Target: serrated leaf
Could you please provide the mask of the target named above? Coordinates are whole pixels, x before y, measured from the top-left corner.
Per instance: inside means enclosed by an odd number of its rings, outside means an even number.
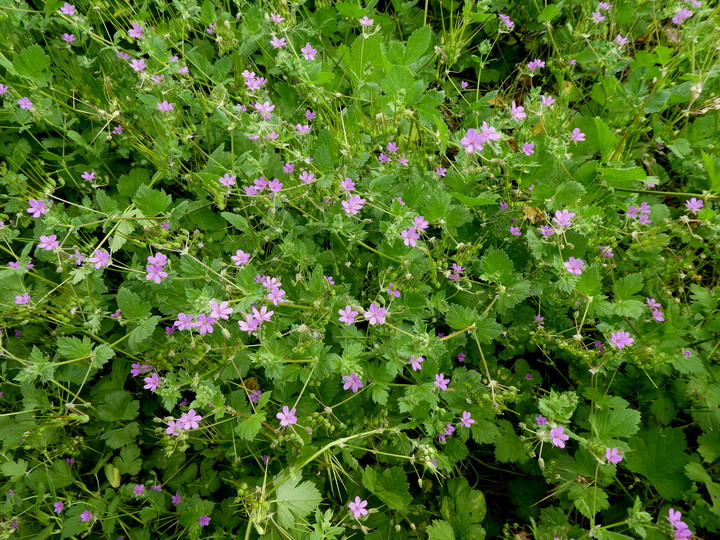
[[[130,320],[147,318],[150,314],[151,305],[140,298],[141,297],[126,287],[122,287],[118,292],[116,299],[119,308],[123,317],[124,318]]]
[[[124,390],[116,390],[106,394],[104,403],[98,408],[98,418],[103,421],[114,422],[124,420],[133,420],[138,416],[139,410],[139,402],[132,399],[132,394]]]
[[[160,316],[153,316],[145,320],[132,330],[130,330],[131,334],[128,340],[128,344],[131,351],[136,352],[147,349],[150,346],[149,339],[153,334],[161,318]]]
[[[499,199],[499,194],[489,193],[484,194],[474,197],[470,197],[460,193],[453,193],[453,196],[456,198],[466,206],[468,207],[483,206],[488,206],[497,204],[497,200]]]
[[[624,406],[613,409],[606,407],[595,413],[590,416],[590,422],[596,437],[602,441],[621,438],[628,438],[638,432],[641,417],[640,412],[627,408],[627,401]]]
[[[674,428],[660,428],[654,427],[643,431],[634,437],[632,446],[634,451],[625,454],[625,462],[628,469],[637,474],[644,475],[663,498],[672,499],[681,498],[684,492],[690,488],[690,483],[684,472],[684,468],[690,458],[685,452],[687,446],[682,430]]]
[[[570,489],[569,496],[575,507],[579,510],[581,514],[588,518],[593,518],[599,512],[609,508],[609,503],[607,493],[602,489],[597,486],[593,486],[589,487],[578,484],[573,484]]]
[[[707,433],[703,433],[698,439],[699,446],[698,451],[706,463],[711,463],[720,457],[720,433],[714,432]]]
[[[248,221],[243,217],[237,214],[232,213],[228,212],[223,212],[219,214],[235,228],[246,233],[249,229]]]
[[[428,540],[455,540],[456,538],[452,526],[447,521],[441,520],[433,520],[431,524],[426,531],[428,534]]]
[[[480,316],[478,312],[473,308],[452,304],[449,308],[445,321],[453,330],[461,330],[478,323]]]
[[[622,277],[616,281],[614,289],[616,298],[622,300],[627,300],[642,290],[644,283],[642,275],[638,273],[633,273]]]
[[[92,343],[86,336],[81,340],[76,337],[60,337],[57,341],[58,351],[65,359],[70,360],[89,357],[92,351]]]
[[[413,65],[425,55],[431,44],[432,36],[432,30],[429,25],[425,25],[414,31],[408,39],[406,46],[404,61],[404,65],[408,67],[413,67]]]
[[[596,117],[594,119],[597,132],[598,140],[601,152],[601,157],[602,163],[607,163],[618,143],[618,137],[607,125],[601,118]]]
[[[370,466],[363,469],[362,479],[363,485],[383,502],[392,510],[400,510],[406,507],[412,500],[409,490],[409,486],[406,475],[402,468],[398,467],[391,467],[378,474],[376,470]]]
[[[494,318],[487,314],[482,314],[476,324],[473,331],[479,342],[485,344],[489,344],[503,333],[503,328]]]
[[[14,482],[16,480],[24,476],[28,469],[28,461],[21,459],[16,460],[18,461],[7,461],[0,465],[0,470],[5,476],[10,477],[10,480]]]
[[[247,441],[251,441],[255,438],[262,427],[262,423],[266,420],[266,413],[260,410],[259,412],[249,417],[241,418],[234,430],[239,437]]]
[[[559,16],[560,10],[557,4],[551,3],[544,7],[538,18],[538,22],[550,22]]]
[[[37,44],[33,44],[24,49],[14,57],[13,64],[15,71],[21,76],[33,79],[37,79],[50,65],[50,59],[41,46]]]
[[[140,185],[132,199],[138,209],[140,209],[146,217],[153,217],[165,211],[172,201],[172,198],[163,191],[153,189],[143,184],[144,185]]]
[[[486,281],[497,283],[506,283],[512,276],[514,272],[514,266],[508,255],[502,250],[494,248],[490,248],[485,253],[481,259],[481,273],[480,278]]]
[[[106,444],[113,449],[117,449],[132,444],[139,434],[140,430],[139,424],[136,422],[132,422],[123,427],[102,432],[100,438],[106,441]]]
[[[424,208],[423,216],[429,221],[434,222],[446,217],[448,213],[452,199],[451,195],[443,191],[436,191],[427,201]]]
[[[141,453],[139,448],[134,444],[123,447],[120,451],[119,457],[115,457],[112,463],[120,472],[120,474],[125,474],[134,475],[139,472],[142,466],[142,460],[140,459]]]
[[[102,344],[97,346],[92,353],[91,362],[91,367],[96,369],[100,369],[107,361],[115,355],[114,350],[108,344]]]
[[[291,477],[282,484],[277,490],[276,502],[277,506],[277,518],[280,525],[286,528],[290,528],[316,509],[322,500],[322,496],[312,481],[306,481],[299,483],[300,477]]]

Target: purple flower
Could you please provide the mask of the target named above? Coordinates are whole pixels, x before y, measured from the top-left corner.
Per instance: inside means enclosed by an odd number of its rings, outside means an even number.
[[[289,409],[288,406],[283,406],[282,411],[276,414],[276,416],[280,421],[280,425],[283,427],[289,426],[297,423],[297,417],[295,416],[296,408]]]
[[[283,185],[279,180],[280,179],[275,178],[267,184],[267,189],[273,193],[277,193],[282,191]]]
[[[274,313],[274,311],[270,310],[265,306],[262,306],[259,310],[253,305],[252,312],[253,318],[257,320],[259,323],[263,322],[267,322],[271,320]]]
[[[385,324],[385,318],[387,314],[387,310],[379,307],[376,303],[372,303],[366,311],[365,310],[364,316],[369,322],[370,326],[371,325]]]
[[[99,269],[105,266],[109,266],[110,255],[107,251],[101,250],[95,250],[92,257],[87,260],[94,265],[94,268]]]
[[[141,26],[137,23],[132,23],[131,27],[128,31],[128,35],[131,37],[136,38],[140,38],[143,32],[143,27]]]
[[[509,231],[511,235],[518,237],[521,236],[520,228],[515,226],[510,226],[510,227]]]
[[[95,179],[96,177],[95,173],[93,170],[92,172],[84,171],[81,176],[82,179],[86,181],[91,181]]]
[[[195,323],[194,322],[194,327],[199,329],[199,334],[204,335],[208,333],[213,333],[214,329],[212,325],[216,322],[216,319],[210,316],[207,316],[203,314],[199,314]]]
[[[169,420],[167,423],[168,427],[165,429],[166,434],[178,437],[183,430],[183,425],[178,421],[173,420]]]
[[[473,424],[477,422],[475,420],[471,418],[471,413],[467,411],[464,411],[460,420],[464,427],[469,428]]]
[[[163,279],[168,277],[168,273],[164,271],[163,266],[150,264],[145,267],[147,272],[146,276],[146,280],[150,281],[151,280],[157,284],[161,283],[162,279]]]
[[[3,96],[9,89],[9,87],[5,85],[1,84],[0,85],[0,96]]]
[[[624,458],[620,454],[618,448],[606,448],[605,457],[609,463],[617,465]]]
[[[355,184],[353,180],[352,179],[348,177],[343,180],[340,184],[341,188],[346,191],[351,191],[355,188]]]
[[[236,266],[240,266],[244,265],[248,263],[250,259],[250,254],[246,253],[241,250],[237,250],[235,255],[230,257]]]
[[[460,86],[464,89],[469,87],[469,83],[465,81],[461,81],[460,84]]]
[[[363,500],[358,496],[356,496],[355,500],[349,503],[348,507],[353,514],[356,520],[357,519],[364,515],[368,515],[368,510],[365,508],[368,504],[367,500]]]
[[[539,59],[536,59],[528,63],[528,69],[532,71],[545,67],[545,62]]]
[[[397,298],[401,296],[401,295],[400,291],[396,288],[395,287],[393,283],[391,282],[386,290],[386,293],[391,295]]]
[[[63,33],[62,36],[63,41],[70,43],[74,42],[76,39],[76,37],[72,34],[67,33]]]
[[[512,101],[511,108],[511,116],[517,120],[521,120],[526,119],[527,115],[524,111],[524,107],[516,105],[515,101]]]
[[[604,247],[602,248],[601,249],[601,255],[606,258],[610,258],[614,257],[614,254],[611,247]]]
[[[561,448],[565,448],[565,441],[569,440],[569,436],[564,433],[564,427],[560,426],[550,430],[550,436],[552,440],[552,444],[557,447]]]
[[[577,215],[565,209],[561,211],[556,211],[553,220],[557,227],[561,227],[563,228],[571,226],[571,219]]]
[[[316,179],[313,173],[305,170],[303,170],[299,176],[299,179],[303,181],[304,183],[309,184],[316,180]]]
[[[264,101],[266,102],[262,103],[257,102],[252,105],[264,119],[268,120],[272,117],[272,113],[274,110],[275,106],[268,101]]]
[[[528,156],[534,154],[534,148],[535,144],[533,143],[526,142],[523,144],[522,151],[523,153]]]
[[[343,376],[341,380],[345,383],[342,389],[346,390],[351,389],[353,393],[357,393],[358,389],[364,386],[355,373],[353,373],[349,376]]]
[[[276,307],[280,303],[285,302],[284,298],[286,292],[278,287],[273,287],[268,294],[268,298]]]
[[[137,496],[141,495],[145,490],[145,488],[144,484],[137,484],[134,488],[134,495]]]
[[[22,97],[21,99],[17,100],[17,102],[21,109],[30,110],[32,109],[33,105],[33,104],[28,97]]]
[[[312,129],[310,125],[306,125],[297,124],[294,126],[297,132],[303,134],[309,133]]]
[[[684,204],[688,211],[693,214],[697,214],[697,212],[703,208],[704,204],[702,200],[699,200],[694,197],[684,202]]]
[[[146,65],[145,60],[141,58],[141,59],[138,60],[134,59],[130,61],[130,66],[134,71],[139,72],[145,70],[147,66]]]
[[[257,330],[259,325],[259,321],[254,318],[250,313],[246,317],[245,321],[238,321],[238,323],[240,330],[249,333]]]
[[[372,26],[374,21],[373,19],[369,19],[367,16],[363,16],[363,17],[359,19],[359,24],[360,22],[361,26],[367,27]]]
[[[541,102],[543,106],[551,107],[555,102],[554,98],[550,96],[544,96],[544,94],[541,98]]]
[[[278,48],[282,48],[286,46],[286,42],[285,38],[278,38],[277,36],[273,36],[273,37],[270,42],[273,48],[278,49]]]
[[[503,14],[499,14],[498,17],[502,22],[508,30],[510,30],[514,27],[515,23],[509,18],[509,16]]]
[[[309,61],[310,61],[314,60],[316,55],[317,55],[317,49],[313,48],[308,42],[300,51],[302,52],[305,59]]]
[[[486,140],[486,138],[482,133],[478,133],[475,129],[471,128],[467,130],[465,137],[462,138],[460,142],[463,146],[467,153],[472,153],[483,150],[483,144]]]
[[[439,176],[444,177],[446,174],[447,170],[446,168],[438,167],[436,168],[436,172]]]
[[[409,361],[411,366],[414,371],[416,371],[420,370],[422,366],[421,365],[424,360],[423,356],[419,356],[411,355]]]
[[[58,501],[53,504],[55,513],[61,513],[64,509],[64,504],[62,501]]]
[[[663,314],[663,312],[659,310],[653,310],[652,313],[654,319],[658,322],[664,322],[665,320]]]
[[[466,358],[466,353],[464,352],[460,352],[457,357],[457,360],[460,362],[465,362]]]
[[[379,161],[383,163],[390,161],[390,157],[386,154],[385,153],[381,153],[378,157]]]
[[[447,385],[450,381],[450,379],[445,379],[445,378],[444,374],[440,373],[436,374],[434,383],[433,384],[441,390],[445,391],[448,389]]]
[[[206,526],[210,524],[211,518],[212,517],[205,515],[198,517],[198,522],[200,526]]]
[[[602,15],[599,11],[595,11],[597,12],[592,12],[592,16],[593,22],[598,23],[602,22],[606,20],[606,17]]]
[[[539,315],[536,315],[534,319],[535,321],[541,325],[544,325],[544,317]]]
[[[211,310],[210,315],[211,318],[218,319],[228,320],[230,315],[233,313],[234,309],[229,307],[229,301],[224,301],[219,303],[213,299],[210,303]]]
[[[691,357],[692,356],[692,352],[689,350],[685,350],[684,352],[683,350],[683,355],[687,357]]]
[[[568,261],[564,263],[566,270],[570,273],[576,274],[578,275],[582,274],[582,269],[584,265],[584,261],[581,259],[576,259],[573,257],[569,257]]]
[[[160,381],[159,376],[155,373],[154,373],[148,377],[144,377],[143,382],[147,383],[142,388],[147,389],[153,392],[156,390],[159,385]]]
[[[347,214],[351,215],[355,215],[362,209],[366,202],[366,199],[360,197],[355,195],[351,195],[347,200],[341,202],[343,208]]]
[[[599,2],[598,7],[600,9],[606,11],[612,8],[614,6],[613,5],[606,2]]]
[[[626,346],[632,345],[635,339],[630,336],[629,332],[623,331],[619,331],[611,334],[611,345],[619,349],[622,349]]]
[[[278,14],[271,14],[270,17],[272,21],[276,24],[280,24],[281,23],[285,20],[284,17],[283,17]]]
[[[182,429],[188,430],[193,429],[199,429],[199,423],[202,419],[202,417],[196,413],[195,409],[190,409],[187,413],[179,418],[178,423]]]
[[[59,243],[56,235],[52,235],[48,236],[41,235],[39,238],[39,242],[38,247],[48,251],[51,251],[59,247]]]
[[[86,522],[90,521],[93,517],[92,512],[90,511],[83,511],[80,516],[81,522]]]
[[[312,120],[316,118],[316,113],[308,109],[307,111],[306,109],[305,115],[308,120]]]
[[[553,236],[555,233],[552,227],[548,225],[543,225],[538,228],[543,236],[548,237]]]
[[[174,103],[171,103],[166,100],[162,101],[157,104],[157,108],[159,111],[166,112],[173,111],[174,109]]]
[[[672,18],[672,22],[677,25],[681,24],[687,19],[693,16],[694,12],[686,7],[684,7]]]
[[[74,16],[76,15],[75,6],[70,4],[67,2],[65,2],[59,11],[63,14],[70,16]]]
[[[177,505],[181,503],[182,498],[180,494],[176,494],[171,497],[171,501],[173,505]]]
[[[575,128],[572,132],[570,137],[570,141],[576,143],[585,141],[585,135],[579,128]]]
[[[194,327],[194,323],[193,322],[194,316],[190,314],[178,313],[178,320],[172,324],[180,330],[188,330]]]
[[[539,415],[534,418],[538,426],[546,425],[548,421],[547,420],[544,416],[540,415]]]
[[[415,227],[411,227],[401,231],[401,237],[402,235],[404,245],[412,247],[416,247],[417,244],[416,240],[420,238],[420,234]]]
[[[617,34],[615,40],[618,44],[622,46],[627,44],[628,42],[629,44],[629,39],[628,39],[620,34]]]

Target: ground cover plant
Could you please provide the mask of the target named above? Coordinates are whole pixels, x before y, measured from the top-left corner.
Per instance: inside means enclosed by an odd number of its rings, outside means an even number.
[[[710,539],[720,534],[720,320],[718,284],[720,221],[718,6],[697,0],[535,1],[254,2],[221,0],[31,2],[0,0],[0,444],[0,538],[473,539]]]

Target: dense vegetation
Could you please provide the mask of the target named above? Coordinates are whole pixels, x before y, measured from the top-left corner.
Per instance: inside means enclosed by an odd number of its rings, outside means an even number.
[[[720,535],[720,292],[720,217],[718,6],[696,0],[557,1],[261,2],[218,0],[33,2],[0,0],[0,408],[1,538],[459,539],[688,539]]]

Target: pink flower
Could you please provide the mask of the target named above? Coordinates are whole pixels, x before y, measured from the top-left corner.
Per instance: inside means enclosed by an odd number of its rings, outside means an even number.
[[[509,231],[511,235],[518,237],[521,236],[520,228],[519,227],[511,226],[510,227]]]
[[[316,55],[317,55],[317,49],[313,48],[308,42],[301,50],[305,59],[309,61],[310,61],[314,60]]]
[[[70,43],[74,42],[76,39],[76,37],[72,34],[67,33],[63,33],[62,36],[63,41]]]
[[[684,202],[684,204],[688,211],[693,214],[697,214],[697,212],[703,208],[704,204],[702,200],[699,200],[694,197]]]
[[[511,108],[511,116],[517,120],[521,120],[527,117],[527,115],[524,111],[524,107],[516,105],[515,101],[512,101]]]
[[[299,176],[299,179],[303,181],[304,183],[309,184],[316,180],[316,179],[313,173],[303,170]]]
[[[156,373],[154,373],[148,377],[144,377],[143,382],[147,383],[142,387],[154,392],[158,387],[160,382],[159,377]]]
[[[342,389],[346,390],[351,389],[353,393],[357,393],[358,389],[364,386],[355,373],[353,373],[349,376],[343,376],[341,380],[345,383]]]
[[[550,96],[542,96],[541,98],[541,102],[543,106],[551,107],[555,102],[554,98]]]
[[[250,254],[246,253],[242,250],[237,250],[235,255],[230,257],[236,266],[240,266],[244,265],[248,263],[250,259]]]
[[[181,425],[182,429],[188,430],[193,429],[199,429],[199,423],[202,419],[202,417],[196,413],[195,409],[190,409],[187,413],[179,418],[178,423]]]
[[[277,193],[282,191],[283,185],[279,180],[280,179],[275,178],[267,184],[267,189],[273,193]]]
[[[94,268],[99,269],[109,265],[110,258],[110,254],[106,251],[102,250],[95,250],[92,257],[87,260],[94,265]]]
[[[365,310],[364,316],[369,322],[370,325],[384,324],[387,313],[387,310],[379,307],[376,303],[372,303],[366,311]]]
[[[62,501],[58,501],[58,502],[53,503],[55,513],[61,513],[64,509],[64,504]]]
[[[356,496],[355,500],[349,503],[348,507],[353,514],[356,520],[369,513],[366,507],[368,503],[367,500],[363,500],[358,496]]]
[[[581,259],[576,259],[573,257],[569,257],[568,261],[565,262],[564,265],[566,269],[569,273],[577,274],[578,275],[582,274],[582,269],[584,265],[584,261]]]
[[[283,17],[278,14],[271,14],[270,17],[273,22],[277,24],[279,24],[283,22],[285,20],[284,17]]]
[[[47,213],[49,210],[46,205],[45,201],[39,200],[28,200],[29,207],[26,211],[32,215],[32,217],[37,218]]]
[[[236,176],[235,175],[231,175],[227,172],[225,175],[218,178],[218,181],[224,186],[228,187],[234,185],[235,185]]]
[[[217,321],[214,317],[203,315],[205,314],[199,314],[196,321],[193,326],[196,328],[199,328],[199,334],[204,335],[208,333],[213,333],[214,329],[212,325]]]
[[[32,109],[33,105],[33,104],[28,97],[22,97],[21,99],[17,100],[17,102],[21,109],[30,110]]]
[[[82,522],[86,522],[90,521],[93,517],[92,512],[90,511],[85,511],[80,514],[81,523]]]
[[[601,249],[601,255],[606,258],[610,258],[614,257],[614,254],[611,247],[604,247],[602,248]]]
[[[569,440],[569,436],[564,433],[564,427],[558,426],[550,431],[550,436],[552,440],[552,444],[557,447],[561,448],[565,448],[565,441]]]
[[[252,308],[252,315],[254,319],[258,321],[258,323],[270,321],[275,311],[269,310],[266,306],[262,306],[259,311],[254,305]]]
[[[481,127],[482,136],[487,140],[496,141],[502,139],[502,134],[496,130],[493,126],[489,126],[484,120]]]
[[[556,211],[553,220],[557,227],[563,228],[571,226],[571,219],[577,215],[564,209],[561,211]]]
[[[157,104],[157,108],[159,111],[166,112],[173,111],[174,109],[174,103],[171,103],[166,100],[162,101]]]
[[[259,321],[252,316],[254,315],[248,314],[246,317],[245,321],[238,321],[238,323],[240,330],[245,332],[250,333],[258,329]]]
[[[417,243],[416,240],[420,238],[420,234],[415,227],[411,227],[401,231],[401,235],[403,239],[404,245],[412,247],[416,247]]]
[[[205,515],[198,517],[198,522],[200,526],[206,526],[210,524],[211,518],[212,517]]]
[[[229,301],[224,301],[220,303],[213,299],[210,303],[211,310],[210,315],[211,318],[218,319],[228,320],[230,315],[233,313],[234,309],[229,307]]]
[[[82,179],[86,181],[90,181],[94,180],[96,177],[94,170],[93,172],[84,171],[81,176]]]
[[[26,305],[30,302],[31,296],[27,293],[22,294],[24,295],[19,295],[15,296],[15,304],[18,305]]]
[[[616,465],[624,459],[620,454],[618,448],[606,448],[605,457],[608,462]]]
[[[471,413],[467,411],[464,411],[460,420],[464,427],[469,428],[473,424],[477,422],[475,420],[471,418]]]
[[[523,144],[522,150],[524,154],[528,156],[534,154],[534,148],[535,144],[527,142]]]
[[[312,126],[306,125],[296,124],[294,127],[298,133],[305,134],[310,132],[312,128],[310,127]]]
[[[341,203],[343,208],[347,214],[351,215],[355,215],[362,209],[366,202],[366,199],[353,195],[346,200]]]
[[[536,59],[528,63],[528,68],[532,71],[545,67],[545,62],[539,59]]]
[[[570,137],[570,141],[575,143],[585,141],[585,135],[579,128],[575,128],[572,132]]]
[[[51,251],[59,247],[59,243],[56,235],[52,235],[48,236],[41,235],[39,238],[39,242],[38,247],[48,251]]]
[[[445,379],[444,374],[440,373],[436,374],[434,383],[433,384],[441,390],[445,391],[448,389],[447,385],[450,381],[450,379]]]
[[[483,150],[483,144],[487,138],[482,134],[478,133],[475,129],[471,128],[467,130],[465,137],[462,138],[460,142],[463,146],[467,153],[472,153]]]
[[[135,59],[130,61],[130,66],[134,71],[138,72],[142,71],[146,69],[146,65],[145,60],[141,58],[142,59],[136,60]]]
[[[345,178],[340,184],[341,188],[346,191],[352,191],[355,187],[356,186],[354,182],[351,178]]]
[[[340,316],[338,321],[343,322],[347,325],[354,324],[355,320],[359,313],[356,311],[354,311],[350,305],[347,305],[345,309],[337,310]]]
[[[415,371],[416,371],[420,370],[422,366],[421,365],[424,360],[423,356],[419,356],[411,355],[409,361],[411,368]]]
[[[361,26],[368,27],[373,25],[374,20],[370,19],[366,16],[363,17],[359,19]]]
[[[396,288],[395,287],[393,283],[389,283],[389,286],[386,291],[387,293],[397,298],[401,296],[401,295],[400,291]]]
[[[619,331],[611,334],[611,345],[619,349],[622,349],[626,346],[632,345],[635,339],[630,336],[629,332],[623,331]]]
[[[74,16],[76,15],[75,6],[70,4],[67,2],[65,2],[59,11],[63,14],[70,16]]]
[[[288,406],[283,406],[282,411],[276,414],[276,416],[280,421],[280,425],[283,427],[289,426],[297,423],[297,417],[295,416],[296,408],[289,409]]]
[[[286,292],[278,287],[273,287],[268,294],[268,298],[274,305],[278,305],[278,303],[285,303],[284,297]]]
[[[439,176],[444,177],[446,174],[447,170],[446,168],[438,167],[436,168],[436,172]]]
[[[178,320],[173,323],[173,326],[177,327],[180,330],[189,330],[195,326],[193,322],[194,316],[190,314],[178,313]]]
[[[672,22],[677,25],[681,25],[684,20],[693,16],[693,11],[685,7],[684,7],[672,18]]]
[[[615,39],[615,40],[618,44],[622,46],[627,44],[628,42],[629,44],[629,39],[626,38],[620,34],[618,34]]]
[[[132,23],[131,27],[128,31],[128,35],[131,37],[136,38],[140,38],[143,32],[143,27],[141,26],[137,23]]]
[[[180,494],[176,494],[171,497],[171,501],[173,505],[179,505],[182,499]]]
[[[167,422],[168,427],[165,429],[166,434],[178,437],[183,430],[183,428],[179,421],[171,420]]]
[[[498,16],[507,29],[510,30],[514,27],[515,23],[509,18],[509,16],[503,14],[499,14]]]
[[[3,96],[9,89],[9,87],[5,85],[1,84],[0,85],[0,96]]]
[[[162,279],[168,277],[168,273],[164,271],[163,266],[150,264],[145,267],[147,272],[146,276],[146,280],[150,281],[151,280],[158,284],[161,283]]]
[[[597,12],[592,12],[592,16],[593,22],[598,23],[602,22],[606,20],[606,17],[602,15],[599,11],[595,11]]]
[[[277,36],[273,36],[273,37],[270,42],[270,43],[275,49],[282,48],[286,46],[286,42],[285,38],[278,38]]]

